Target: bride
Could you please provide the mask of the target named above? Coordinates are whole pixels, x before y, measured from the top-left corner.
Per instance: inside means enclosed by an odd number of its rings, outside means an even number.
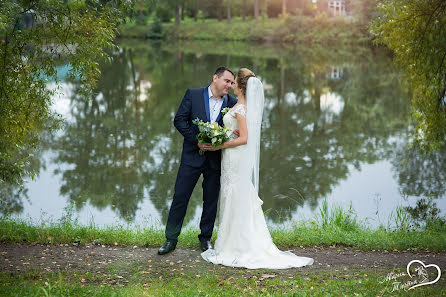
[[[288,251],[280,251],[273,242],[267,227],[261,206],[263,202],[258,196],[259,177],[260,134],[264,100],[263,87],[261,82],[250,69],[243,68],[238,71],[235,81],[234,91],[239,101],[225,115],[223,119],[225,126],[233,130],[238,129],[240,132],[240,136],[217,147],[208,146],[206,150],[215,150],[222,149],[222,160],[219,221],[219,229],[214,249],[209,249],[201,254],[203,259],[212,263],[235,267],[245,267],[251,269],[265,268],[280,269],[313,265],[313,258],[300,257]]]

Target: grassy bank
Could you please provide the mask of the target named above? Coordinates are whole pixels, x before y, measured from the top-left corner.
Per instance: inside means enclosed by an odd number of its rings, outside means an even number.
[[[322,271],[305,274],[297,274],[287,279],[269,278],[263,279],[261,275],[247,275],[253,273],[246,270],[233,271],[229,276],[228,272],[216,270],[211,273],[193,274],[187,272],[182,274],[161,276],[156,278],[150,277],[140,272],[135,272],[126,284],[113,282],[109,279],[96,274],[86,273],[77,273],[41,274],[36,271],[13,276],[0,272],[0,296],[119,296],[384,296],[415,296],[445,296],[444,285],[438,284],[416,288],[407,292],[403,289],[395,290],[390,282],[382,282],[386,275],[386,271],[350,269],[342,272],[330,271]]]
[[[328,18],[324,15],[313,17],[301,16],[288,16],[284,18],[263,19],[255,20],[252,19],[244,21],[239,18],[234,18],[230,24],[224,21],[219,21],[215,19],[209,19],[204,22],[194,22],[193,20],[187,19],[178,26],[172,23],[166,23],[162,24],[159,36],[166,39],[173,40],[209,40],[221,42],[224,41],[252,41],[282,43],[339,44],[349,44],[368,43],[371,39],[363,25],[359,24],[352,19],[348,18]],[[154,24],[145,25],[125,24],[119,28],[120,38],[147,38],[154,35],[153,30]]]
[[[345,230],[335,227],[328,227],[322,228],[317,225],[300,223],[286,230],[272,230],[271,234],[276,245],[280,248],[299,246],[318,246],[341,245],[356,247],[365,250],[415,250],[446,251],[446,231],[388,231],[384,229],[372,230],[365,229]],[[25,221],[9,220],[2,219],[0,223],[0,242],[57,244],[66,243],[75,243],[84,244],[88,243],[114,245],[160,246],[165,241],[164,230],[151,228],[144,228],[132,229],[120,226],[102,228],[70,224],[50,223],[35,225]],[[181,233],[178,246],[188,248],[198,248],[198,230],[186,229]],[[214,239],[218,232],[214,232]]]
[[[312,220],[303,222],[297,222],[286,228],[276,228],[270,231],[276,245],[280,248],[304,246],[318,246],[341,245],[355,247],[365,250],[415,250],[446,251],[446,225],[443,217],[429,223],[422,229],[413,228],[413,222],[408,215],[402,208],[397,208],[387,226],[382,226],[376,229],[369,228],[366,223],[357,220],[353,209],[345,210],[340,207],[329,207],[325,200],[320,210],[319,215]],[[79,224],[71,218],[71,211],[58,222],[43,222],[36,224],[27,221],[4,218],[0,220],[0,241],[5,242],[54,244],[69,243],[87,244],[86,243],[113,245],[160,246],[165,240],[163,228],[143,227],[132,228],[124,226],[116,226],[100,228],[93,225],[84,226]],[[197,235],[200,231],[193,229],[184,229],[179,238],[179,247],[194,248],[198,245]],[[213,240],[218,235],[214,232]]]
[[[141,52],[147,51],[148,46],[163,52],[174,54],[182,53],[195,55],[198,60],[204,58],[208,55],[215,55],[235,57],[254,57],[261,64],[263,59],[277,59],[282,65],[286,65],[290,69],[297,67],[304,60],[306,64],[310,64],[319,69],[336,61],[337,65],[355,65],[367,63],[376,63],[376,60],[391,59],[391,53],[383,48],[375,48],[368,45],[357,45],[347,44],[337,45],[335,50],[329,45],[313,44],[310,46],[303,44],[275,43],[245,42],[230,41],[219,43],[219,46],[215,46],[215,41],[209,40],[177,40],[169,42],[151,41],[144,41],[137,39],[121,39],[116,42],[121,48],[130,49]]]
[[[189,249],[172,258],[156,258],[146,249],[86,245],[84,249],[72,246],[90,243],[107,245],[160,246],[164,240],[163,230],[154,228],[132,228],[121,226],[98,228],[93,225],[82,226],[73,219],[69,207],[60,222],[42,222],[38,224],[5,218],[0,219],[0,241],[7,242],[57,244],[70,244],[61,246],[45,247],[34,246],[35,250],[18,259],[11,249],[6,248],[2,254],[10,270],[0,272],[0,296],[207,296],[415,296],[445,296],[445,282],[442,278],[438,283],[408,291],[396,287],[392,280],[385,280],[389,273],[398,274],[405,271],[405,267],[363,266],[363,261],[342,265],[315,265],[305,269],[273,271],[265,269],[249,270],[214,265],[198,260],[199,252]],[[330,207],[324,200],[317,216],[311,221],[295,223],[292,227],[272,230],[273,239],[280,248],[303,246],[345,245],[367,250],[424,250],[446,252],[446,229],[443,218],[430,222],[421,230],[416,231],[412,226],[413,222],[400,207],[394,211],[388,224],[377,229],[368,228],[365,223],[357,220],[352,208],[346,210],[336,206]],[[197,230],[187,229],[180,236],[179,247],[198,249]],[[411,279],[407,276],[401,278],[402,285]],[[70,255],[75,260],[67,261],[64,255]],[[20,250],[25,245],[17,245]]]

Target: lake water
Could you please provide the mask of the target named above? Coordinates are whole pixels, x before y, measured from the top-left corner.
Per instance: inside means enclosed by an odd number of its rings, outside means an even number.
[[[147,226],[161,227],[166,223],[182,146],[182,138],[173,125],[173,118],[187,88],[205,86],[210,83],[212,73],[218,66],[226,65],[235,71],[242,67],[250,68],[262,79],[265,89],[265,106],[261,146],[260,193],[268,223],[271,227],[286,226],[295,220],[307,220],[315,217],[324,198],[331,205],[339,205],[348,210],[350,202],[359,219],[367,219],[370,226],[387,225],[390,213],[398,206],[416,206],[421,199],[431,197],[443,216],[446,210],[445,188],[446,166],[445,150],[425,156],[407,147],[411,128],[409,124],[409,95],[402,76],[393,65],[391,56],[385,50],[366,47],[343,48],[299,47],[238,43],[184,42],[173,44],[134,41],[121,44],[119,51],[112,52],[112,63],[101,63],[102,73],[93,96],[87,99],[80,91],[82,87],[75,81],[64,81],[52,107],[66,119],[62,129],[44,136],[40,150],[34,154],[32,165],[41,172],[36,179],[27,181],[23,190],[10,191],[0,210],[1,214],[38,221],[60,219],[70,205],[74,215],[81,224]],[[200,180],[189,204],[185,225],[198,228],[201,211],[201,184]],[[61,75],[68,66],[60,66]]]

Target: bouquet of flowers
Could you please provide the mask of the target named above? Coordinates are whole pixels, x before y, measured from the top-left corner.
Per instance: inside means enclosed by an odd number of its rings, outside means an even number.
[[[200,133],[196,137],[200,143],[210,144],[216,147],[222,144],[226,140],[227,140],[232,133],[231,129],[219,126],[217,122],[212,123],[208,122],[204,122],[198,118],[192,121],[192,122],[198,126]],[[200,150],[200,155],[204,155],[204,151]]]

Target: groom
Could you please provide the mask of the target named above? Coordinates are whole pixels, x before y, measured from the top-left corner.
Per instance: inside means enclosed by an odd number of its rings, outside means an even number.
[[[203,209],[200,224],[201,233],[198,237],[203,251],[212,248],[211,238],[217,211],[217,205],[220,188],[221,162],[221,151],[207,151],[207,146],[198,142],[196,136],[199,132],[198,127],[191,122],[197,118],[207,122],[217,122],[223,126],[221,110],[226,107],[233,107],[238,100],[229,94],[234,82],[234,73],[226,67],[218,67],[214,73],[211,84],[207,87],[187,90],[174,119],[174,125],[184,138],[181,161],[176,180],[173,199],[166,226],[165,235],[167,240],[157,253],[161,255],[169,253],[175,249],[181,229],[189,200],[200,175],[203,175]],[[199,150],[206,151],[203,155],[199,155]]]

